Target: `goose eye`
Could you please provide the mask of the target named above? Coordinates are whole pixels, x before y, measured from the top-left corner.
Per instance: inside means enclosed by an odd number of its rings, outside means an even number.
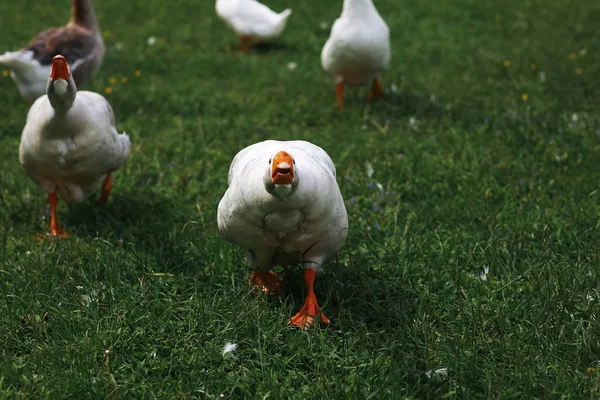
[[[293,164],[296,164],[295,160],[293,160]]]
[[[272,162],[272,159],[269,159],[269,164],[273,163]]]

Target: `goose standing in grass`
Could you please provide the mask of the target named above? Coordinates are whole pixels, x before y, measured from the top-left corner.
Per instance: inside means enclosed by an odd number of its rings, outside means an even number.
[[[266,6],[255,0],[216,0],[216,11],[218,15],[236,34],[240,38],[242,46],[242,52],[246,53],[251,44],[269,41],[279,36],[283,31],[286,25],[288,19],[292,12],[292,9],[287,9],[280,13],[276,13]]]
[[[342,12],[340,16],[333,24],[330,35],[322,50],[321,59],[323,68],[335,78],[339,110],[344,111],[344,103],[343,99],[344,85],[357,86],[372,83],[369,99],[381,97],[383,93],[379,79],[379,75],[388,66],[390,59],[390,39],[389,28],[378,12],[371,0],[344,0]]]
[[[0,65],[8,69],[22,96],[31,103],[46,93],[46,84],[52,63],[53,57],[59,54],[65,57],[70,66],[75,84],[79,86],[92,77],[99,68],[102,62],[105,49],[91,0],[73,0],[70,21],[63,27],[50,28],[38,34],[24,49],[0,55]]]
[[[57,193],[65,202],[78,202],[84,199],[85,193],[95,187],[103,181],[102,194],[98,202],[102,204],[107,202],[112,186],[111,173],[125,164],[130,153],[130,139],[125,133],[119,134],[115,127],[114,113],[110,105],[101,95],[86,91],[77,91],[75,83],[67,62],[64,57],[58,55],[53,58],[50,75],[47,81],[47,94],[37,99],[30,109],[21,139],[19,159],[26,173],[48,194],[51,209],[50,236],[65,237],[65,233],[57,222],[56,215]]]
[[[235,157],[230,167],[228,180],[229,186],[218,207],[218,228],[226,239],[238,245],[246,251],[246,260],[253,272],[250,282],[268,292],[275,292],[278,287],[277,275],[270,270],[276,265],[285,266],[300,263],[304,264],[304,279],[308,291],[304,306],[291,320],[290,324],[303,328],[311,325],[316,317],[327,323],[328,319],[320,312],[313,286],[318,271],[341,250],[346,239],[348,227],[347,212],[337,183],[334,164],[326,152],[318,146],[305,141],[278,141],[268,140],[250,146],[240,151]]]

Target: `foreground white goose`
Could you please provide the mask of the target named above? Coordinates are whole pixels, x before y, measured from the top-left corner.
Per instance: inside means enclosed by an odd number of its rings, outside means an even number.
[[[249,48],[250,44],[269,41],[275,38],[281,34],[285,27],[288,19],[292,12],[291,9],[287,9],[280,13],[276,13],[266,6],[255,0],[216,0],[216,11],[218,15],[236,34],[240,38],[242,45],[242,52],[247,52]]]
[[[126,134],[119,134],[116,129],[113,111],[109,103],[101,95],[86,91],[78,91],[65,58],[61,56],[54,56],[50,76],[47,82],[47,94],[39,98],[30,108],[22,135],[19,158],[26,173],[48,194],[51,210],[50,235],[62,237],[67,235],[58,224],[56,218],[57,193],[66,202],[78,202],[84,199],[84,194],[104,180],[103,193],[98,203],[106,203],[112,187],[111,172],[121,167],[127,160],[130,149],[130,141]]]
[[[334,165],[327,153],[319,147],[306,141],[278,141],[268,140],[250,146],[240,151],[235,157],[230,167],[228,180],[229,186],[218,206],[218,228],[225,238],[246,250],[246,257],[249,267],[253,269],[252,282],[266,291],[275,291],[278,285],[276,276],[271,270],[274,265],[285,266],[298,263],[304,264],[304,277],[308,292],[304,306],[289,322],[299,327],[309,327],[319,314],[323,322],[330,322],[319,310],[313,286],[317,271],[340,251],[347,237],[348,221],[343,199],[336,181],[336,173]]]
[[[65,27],[50,28],[40,33],[24,48],[20,50],[0,55],[0,65],[9,70],[22,96],[31,103],[46,93],[46,85],[53,57],[59,54],[65,57],[70,66],[73,77],[77,86],[81,85],[95,74],[102,62],[104,54],[104,45],[94,11],[90,0],[73,0],[71,12],[71,19]]]
[[[344,0],[342,12],[340,16],[333,24],[330,35],[322,50],[321,59],[323,68],[335,78],[339,110],[344,111],[343,93],[344,85],[355,86],[363,85],[372,82],[372,88],[369,94],[369,99],[374,99],[383,95],[378,76],[388,66],[390,59],[390,36],[388,26],[379,14],[371,0]]]

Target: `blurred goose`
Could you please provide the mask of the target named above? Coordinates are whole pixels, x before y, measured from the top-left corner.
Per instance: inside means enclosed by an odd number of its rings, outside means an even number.
[[[266,6],[255,0],[216,0],[216,11],[218,15],[236,34],[240,38],[242,46],[242,52],[247,52],[249,48],[250,44],[269,41],[275,38],[281,34],[285,27],[288,19],[292,12],[292,9],[287,9],[280,13],[276,13]]]
[[[374,99],[383,95],[378,76],[387,66],[390,60],[390,39],[389,28],[376,9],[371,0],[344,0],[342,12],[340,16],[333,24],[330,35],[322,50],[321,59],[323,68],[335,78],[339,110],[344,111],[343,93],[344,85],[355,86],[363,85],[372,82],[372,88],[369,94],[369,99]]]
[[[238,245],[246,251],[246,260],[253,272],[250,282],[272,293],[278,289],[277,277],[271,270],[274,265],[285,266],[302,262],[304,266],[304,279],[308,292],[304,305],[289,323],[302,328],[312,325],[315,317],[319,316],[323,322],[330,322],[320,311],[313,288],[316,274],[326,262],[336,256],[344,244],[347,235],[348,221],[343,199],[336,181],[336,172],[333,162],[323,149],[306,141],[278,141],[268,140],[250,146],[240,151],[235,157],[230,167],[228,180],[229,186],[218,206],[218,228],[226,239]]]
[[[104,54],[104,45],[94,11],[90,0],[73,0],[70,21],[65,27],[50,28],[37,35],[24,49],[0,55],[0,65],[9,70],[22,96],[31,103],[46,93],[46,85],[53,57],[59,54],[65,57],[71,68],[72,75],[76,85],[80,86],[95,74],[102,62]]]
[[[130,144],[128,135],[117,133],[113,111],[109,103],[101,95],[86,91],[77,91],[75,83],[66,59],[60,55],[53,58],[50,77],[47,81],[47,94],[37,99],[30,109],[21,139],[19,159],[26,173],[48,194],[51,210],[50,235],[60,237],[67,236],[56,220],[57,193],[65,202],[78,202],[84,199],[85,193],[103,181],[102,194],[99,200],[100,205],[107,202],[112,186],[111,173],[125,164],[129,154]]]

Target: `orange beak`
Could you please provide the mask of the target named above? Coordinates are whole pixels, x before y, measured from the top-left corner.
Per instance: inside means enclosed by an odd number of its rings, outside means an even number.
[[[284,151],[280,151],[273,157],[272,162],[272,179],[273,183],[278,184],[292,184],[294,179],[294,165],[293,158],[288,153]]]
[[[53,58],[50,76],[52,80],[62,79],[64,80],[68,80],[70,76],[69,67],[67,61],[62,55],[58,55]]]

